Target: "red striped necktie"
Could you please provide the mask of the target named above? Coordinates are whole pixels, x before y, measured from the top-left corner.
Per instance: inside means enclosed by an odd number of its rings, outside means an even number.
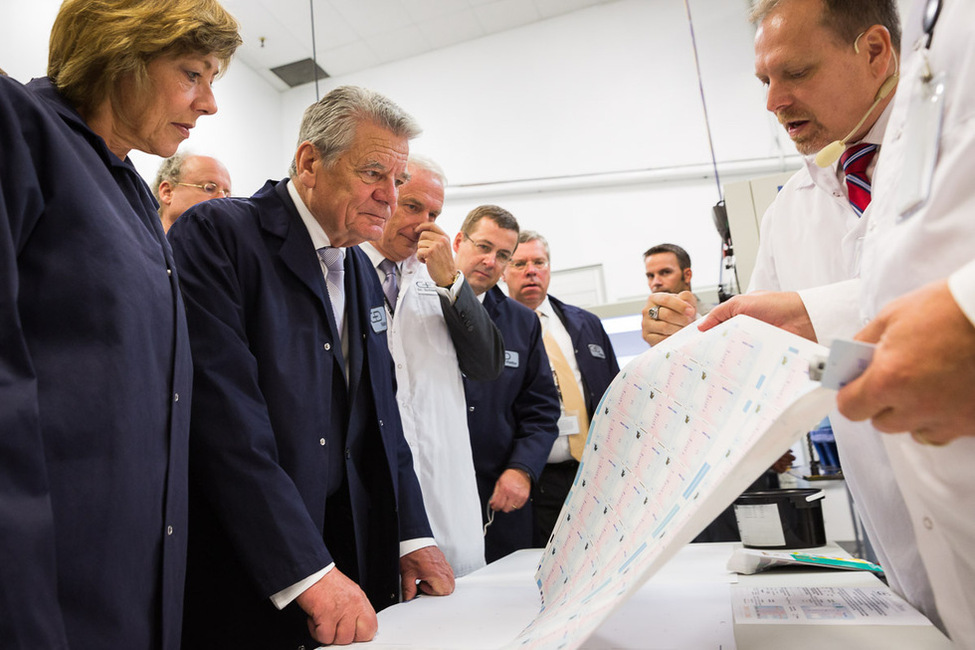
[[[849,202],[858,216],[862,215],[871,200],[871,183],[866,171],[878,149],[876,144],[861,143],[850,147],[844,152],[840,159],[840,164],[844,172],[848,191]]]

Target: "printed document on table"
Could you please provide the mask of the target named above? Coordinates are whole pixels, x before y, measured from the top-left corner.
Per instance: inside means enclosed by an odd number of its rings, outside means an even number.
[[[592,421],[581,465],[535,577],[543,600],[538,615],[508,648],[578,648],[599,624],[708,524],[777,459],[830,411],[836,395],[809,378],[810,361],[826,355],[826,348],[746,316],[738,316],[704,333],[691,325],[633,360],[622,370],[603,397]]]
[[[928,625],[930,621],[884,585],[874,588],[852,587],[732,587],[732,605],[736,624],[781,624],[787,622],[810,625],[898,625],[921,626]]]

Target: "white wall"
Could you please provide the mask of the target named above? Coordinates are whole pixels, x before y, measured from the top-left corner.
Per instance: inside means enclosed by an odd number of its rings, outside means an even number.
[[[610,302],[647,294],[640,253],[653,244],[668,240],[685,246],[694,258],[695,288],[717,284],[720,250],[709,207],[719,198],[715,182],[709,177],[710,155],[687,21],[682,0],[621,0],[321,83],[321,93],[345,83],[368,86],[389,95],[419,120],[426,131],[412,146],[442,162],[451,183],[442,223],[452,233],[470,208],[488,201],[509,208],[526,228],[541,230],[552,241],[554,269],[603,263]],[[746,22],[747,0],[691,0],[716,156],[724,166],[735,161],[770,160],[794,150],[764,110],[764,91],[752,74],[752,27]],[[220,157],[230,169],[236,194],[251,194],[268,178],[284,177],[294,146],[301,113],[315,98],[312,84],[279,94],[239,60],[214,87],[220,109],[217,116],[202,119],[183,148]],[[48,36],[58,0],[1,1],[0,66],[22,81],[44,73]],[[136,152],[132,160],[150,181],[161,160]],[[738,180],[750,174],[722,174],[722,181]]]
[[[281,116],[281,95],[257,74],[240,61],[235,61],[213,88],[219,109],[217,115],[200,119],[190,137],[180,149],[216,156],[227,166],[232,179],[235,194],[248,195],[257,190],[266,179],[284,175],[277,162],[282,156]],[[0,0],[0,66],[12,77],[24,82],[46,73],[49,34],[61,0],[33,0],[26,2],[15,0]],[[131,159],[145,179],[151,183],[163,159],[134,150]]]
[[[552,243],[554,269],[603,263],[610,302],[647,294],[640,253],[651,245],[668,240],[685,246],[693,258],[697,287],[717,284],[721,246],[711,221],[711,207],[719,198],[714,178],[704,178],[711,160],[687,17],[680,0],[622,0],[320,83],[322,94],[343,83],[367,86],[390,96],[420,121],[426,131],[411,147],[436,159],[445,167],[450,183],[442,224],[453,233],[469,209],[487,201],[510,209],[524,227],[540,230]],[[766,117],[763,86],[753,77],[753,29],[746,20],[748,0],[691,0],[717,159],[722,162],[767,159],[783,152],[779,128]],[[285,92],[281,115],[286,147],[293,148],[302,109],[315,100],[313,84]],[[690,166],[702,168],[697,180],[685,180],[683,170]],[[655,182],[631,180],[652,169]],[[608,175],[608,182],[592,183],[598,175]],[[558,184],[536,180],[559,178]],[[795,154],[786,140],[785,152]]]

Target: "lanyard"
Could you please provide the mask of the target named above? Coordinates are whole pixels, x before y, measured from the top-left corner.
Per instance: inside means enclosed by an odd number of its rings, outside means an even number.
[[[943,0],[927,0],[923,14],[923,20],[922,24],[926,38],[925,43],[925,48],[929,50],[933,36],[933,31],[939,17],[943,2]]]

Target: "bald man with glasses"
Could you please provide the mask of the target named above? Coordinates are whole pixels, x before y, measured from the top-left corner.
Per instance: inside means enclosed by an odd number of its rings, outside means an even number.
[[[187,209],[199,203],[216,198],[225,198],[231,196],[231,181],[229,173],[225,166],[215,158],[207,156],[178,153],[164,161],[157,174],[153,187],[154,194],[159,204],[159,213],[164,231],[168,233],[170,227]]]

